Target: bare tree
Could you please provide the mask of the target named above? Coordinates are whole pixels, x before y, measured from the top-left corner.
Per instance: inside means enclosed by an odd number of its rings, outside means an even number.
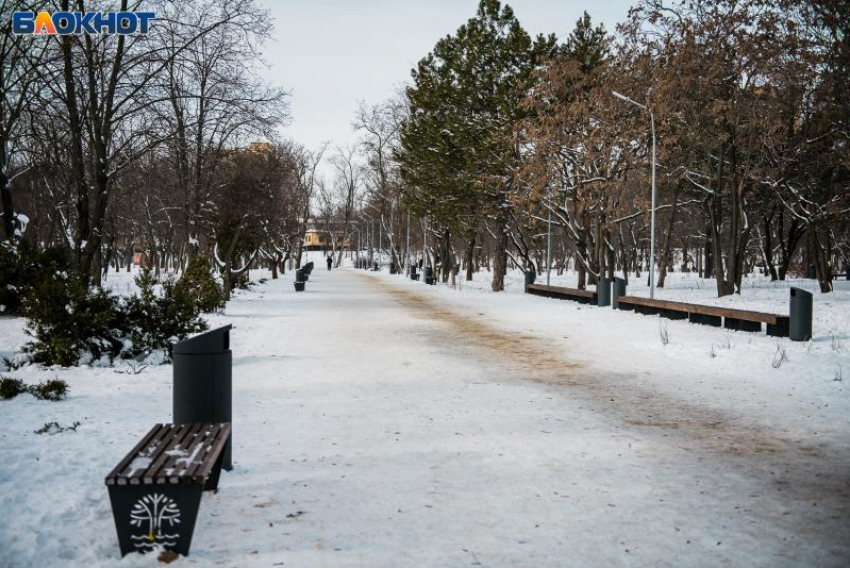
[[[342,228],[341,232],[343,244],[348,237],[358,190],[361,188],[363,170],[356,160],[357,152],[355,146],[346,148],[339,148],[331,160],[336,176],[334,183],[334,189],[337,193],[339,204]],[[337,255],[335,266],[339,266],[342,262],[343,248],[341,247]]]
[[[49,42],[30,36],[13,34],[11,29],[13,12],[27,8],[28,2],[4,0],[0,2],[0,94],[0,165],[0,216],[2,220],[0,224],[0,239],[12,239],[20,226],[13,202],[11,173],[10,168],[12,153],[15,149],[16,139],[25,135],[20,123],[27,110],[32,94],[38,87],[38,75],[36,71],[49,54]]]

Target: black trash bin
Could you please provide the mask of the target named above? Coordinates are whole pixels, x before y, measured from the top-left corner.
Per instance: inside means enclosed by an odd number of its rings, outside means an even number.
[[[177,424],[203,422],[232,422],[232,353],[230,349],[230,324],[178,342],[173,348],[173,422]],[[227,470],[232,470],[232,436],[224,450],[222,466]]]
[[[532,269],[533,270],[525,270],[525,290],[530,285],[535,283],[536,277],[536,271]]]
[[[792,287],[790,290],[790,331],[789,336],[792,341],[807,341],[811,339],[812,335],[813,305],[813,294],[799,288]]]
[[[429,285],[435,284],[433,276],[433,268],[429,266],[424,268],[424,274],[423,278],[425,283]]]
[[[626,280],[622,278],[616,277],[615,278],[613,285],[611,301],[613,309],[619,309],[619,298],[627,294],[627,289]]]
[[[597,286],[597,307],[606,307],[611,305],[611,285],[612,283],[610,279],[606,277],[600,277]]]

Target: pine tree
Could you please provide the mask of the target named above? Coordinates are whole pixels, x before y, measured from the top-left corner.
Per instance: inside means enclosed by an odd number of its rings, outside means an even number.
[[[413,86],[407,90],[409,117],[401,132],[401,149],[397,157],[407,186],[413,188],[405,197],[412,211],[435,220],[447,230],[472,239],[480,223],[487,219],[494,223],[497,239],[496,254],[492,289],[502,291],[507,264],[508,238],[512,220],[510,193],[515,182],[519,153],[513,134],[515,125],[525,114],[520,102],[534,80],[534,70],[557,49],[554,35],[531,38],[522,27],[509,6],[502,7],[498,0],[481,0],[476,17],[460,27],[455,35],[441,39],[430,54],[420,61],[413,73]]]

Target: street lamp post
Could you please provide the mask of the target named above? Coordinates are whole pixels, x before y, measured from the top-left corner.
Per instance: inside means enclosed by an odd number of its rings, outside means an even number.
[[[390,222],[387,233],[388,233],[388,244],[390,256],[390,263],[393,264],[397,260],[396,255],[394,223],[394,216],[395,202],[391,202],[390,218]],[[395,268],[398,270],[398,267]]]
[[[549,203],[547,207],[548,214],[547,219],[547,262],[546,285],[549,286],[550,284],[551,262],[551,209],[552,205],[551,200],[551,185],[548,189],[549,197]]]
[[[650,117],[652,141],[652,162],[651,183],[652,187],[651,204],[650,266],[649,267],[650,289],[650,299],[654,298],[655,281],[654,276],[655,254],[655,224],[656,202],[656,137],[653,112],[646,105],[639,103],[626,96],[615,91],[611,91],[613,95],[622,100],[630,103],[648,112]]]
[[[407,270],[409,275],[410,255],[410,214],[408,211],[407,222],[407,233],[405,255],[405,270]]]

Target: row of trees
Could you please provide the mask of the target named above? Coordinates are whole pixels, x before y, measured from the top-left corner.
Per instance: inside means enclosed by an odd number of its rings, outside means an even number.
[[[288,93],[259,79],[262,45],[269,35],[268,14],[252,0],[122,1],[3,2],[0,17],[0,91],[0,188],[2,192],[2,236],[7,245],[24,237],[39,248],[62,247],[71,252],[75,268],[86,286],[98,286],[110,267],[128,267],[140,251],[153,269],[178,269],[200,254],[215,262],[225,281],[228,294],[235,279],[252,264],[264,259],[277,269],[286,255],[299,253],[306,216],[314,193],[316,168],[321,156],[296,144],[278,140],[277,131],[289,118]],[[11,13],[16,10],[81,11],[148,10],[158,13],[148,35],[112,35],[18,36],[11,34]]]
[[[298,260],[308,220],[326,229],[339,264],[346,242],[383,248],[398,267],[411,258],[436,267],[444,281],[485,268],[493,272],[492,290],[502,290],[508,266],[545,269],[548,222],[552,225],[553,268],[577,270],[581,288],[606,275],[639,276],[654,261],[660,287],[672,266],[716,280],[719,296],[740,291],[742,277],[757,266],[777,280],[791,274],[817,277],[824,292],[850,259],[850,182],[847,5],[836,0],[775,1],[759,0],[643,0],[610,35],[586,14],[563,42],[552,36],[530,37],[509,8],[494,0],[481,0],[477,14],[419,62],[406,89],[385,103],[361,106],[353,122],[361,144],[329,153],[278,140],[275,133],[288,119],[287,93],[256,78],[261,48],[270,31],[255,24],[268,16],[250,0],[60,2],[6,2],[2,4],[0,131],[0,234],[7,244],[24,237],[39,248],[60,247],[69,251],[86,286],[97,286],[111,267],[128,267],[140,250],[154,270],[180,268],[200,254],[216,264],[229,289],[250,266],[267,262],[276,274],[286,258]],[[159,15],[147,36],[16,36],[10,33],[11,12],[18,9],[151,9]],[[649,259],[649,205],[653,131],[657,136],[658,217],[656,258]],[[329,160],[334,177],[325,180],[318,174],[322,160]],[[639,108],[612,95],[615,90],[641,103]]]
[[[850,264],[850,93],[846,78],[850,69],[849,9],[846,3],[831,0],[781,1],[752,0],[642,1],[611,36],[585,14],[567,39],[559,43],[554,36],[529,36],[509,8],[494,0],[481,0],[476,16],[437,44],[418,64],[406,91],[384,104],[360,108],[354,126],[362,135],[358,176],[344,175],[334,187],[345,188],[347,211],[328,205],[325,215],[364,221],[352,229],[366,230],[368,219],[380,220],[392,259],[401,264],[408,255],[406,234],[411,230],[414,255],[439,268],[445,282],[465,266],[467,280],[482,266],[493,271],[492,290],[502,290],[508,265],[544,269],[548,221],[553,225],[554,269],[575,268],[582,288],[603,276],[640,275],[649,265],[649,221],[653,128],[657,139],[657,285],[662,287],[673,264],[716,281],[718,296],[740,292],[743,276],[758,266],[776,280],[792,273],[817,279],[823,292],[831,291],[833,275]],[[625,102],[612,93],[621,92],[640,104]]]

